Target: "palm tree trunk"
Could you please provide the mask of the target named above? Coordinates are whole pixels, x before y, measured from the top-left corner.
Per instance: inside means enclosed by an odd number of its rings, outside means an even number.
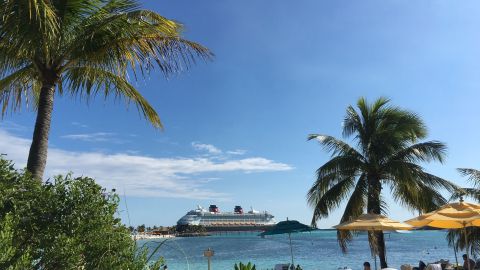
[[[44,83],[41,89],[39,99],[38,109],[34,131],[27,164],[27,170],[36,178],[41,181],[43,176],[46,165],[48,148],[48,143],[53,107],[55,88],[55,84],[48,84]]]
[[[386,253],[385,244],[384,235],[383,231],[379,231],[378,233],[377,231],[378,251],[378,252],[381,269],[386,268],[388,268],[386,258]]]
[[[381,210],[380,199],[381,189],[382,189],[380,180],[376,177],[369,177],[368,182],[368,192],[367,209],[368,213],[381,214]],[[376,242],[376,246],[378,253],[380,264],[380,268],[387,268],[386,253],[384,237],[384,233],[381,231],[374,231],[375,236],[374,238]]]

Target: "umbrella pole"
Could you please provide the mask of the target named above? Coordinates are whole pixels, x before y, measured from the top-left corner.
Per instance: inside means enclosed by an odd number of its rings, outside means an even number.
[[[291,233],[288,233],[289,237],[290,246],[291,256],[292,267],[293,266],[291,269],[294,269],[295,265],[294,267],[293,250],[291,237]]]
[[[375,254],[374,258],[375,266],[375,270],[377,270],[377,258]]]

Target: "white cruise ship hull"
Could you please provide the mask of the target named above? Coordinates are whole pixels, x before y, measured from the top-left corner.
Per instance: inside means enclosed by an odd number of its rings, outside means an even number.
[[[264,230],[276,224],[276,222],[273,215],[265,211],[263,212],[251,211],[247,213],[243,213],[225,212],[226,213],[211,212],[207,211],[200,207],[196,210],[193,210],[189,212],[184,216],[178,220],[177,225],[181,226],[198,225],[205,227],[209,231],[232,231],[255,230]]]

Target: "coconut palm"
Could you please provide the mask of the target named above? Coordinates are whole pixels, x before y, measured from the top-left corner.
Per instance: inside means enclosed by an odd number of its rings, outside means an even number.
[[[29,105],[38,111],[26,169],[41,180],[46,163],[49,131],[55,95],[60,96],[71,96],[86,100],[99,96],[106,98],[111,97],[135,104],[141,114],[155,127],[160,128],[162,124],[156,111],[131,83],[129,76],[135,79],[146,77],[156,67],[166,75],[186,69],[198,58],[207,59],[211,57],[211,53],[204,46],[181,38],[182,26],[178,23],[167,19],[152,11],[142,10],[136,0],[0,0],[0,104],[2,108],[2,115],[9,111],[16,111],[23,105]]]
[[[311,134],[309,140],[316,139],[333,157],[317,170],[317,179],[307,194],[308,202],[313,209],[312,225],[316,225],[318,220],[326,217],[345,200],[348,200],[340,222],[350,221],[365,212],[377,214],[385,213],[386,207],[383,195],[387,188],[395,200],[407,208],[422,211],[429,211],[446,202],[439,192],[440,187],[452,190],[456,187],[448,181],[428,173],[418,163],[423,162],[436,161],[443,162],[447,146],[437,141],[418,142],[427,136],[427,130],[419,116],[409,111],[389,105],[389,100],[384,98],[377,99],[373,104],[369,104],[364,98],[360,98],[357,103],[358,111],[352,106],[348,106],[343,125],[343,138],[353,138],[354,147],[343,141],[327,135]],[[386,268],[384,237],[382,232],[369,233],[369,238],[373,254],[379,254],[381,267]],[[352,237],[352,233],[338,231],[337,236],[342,250],[346,252],[348,242]]]
[[[473,184],[473,187],[464,188],[460,188],[456,190],[452,194],[450,200],[456,200],[463,199],[463,197],[468,197],[480,203],[480,171],[475,169],[464,168],[460,168],[456,170],[460,173],[461,176],[467,177],[467,180]]]
[[[480,227],[467,227],[466,230],[468,241],[468,247],[462,230],[449,230],[447,237],[448,242],[451,247],[454,247],[455,250],[470,250],[471,254],[476,255],[476,256],[480,255]],[[458,171],[461,175],[466,177],[473,185],[473,187],[465,188],[461,188],[455,191],[452,195],[450,199],[454,201],[467,197],[472,199],[478,203],[480,203],[480,171],[475,169],[460,168]]]

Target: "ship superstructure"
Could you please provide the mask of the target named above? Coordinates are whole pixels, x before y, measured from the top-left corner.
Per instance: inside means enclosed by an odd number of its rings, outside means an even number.
[[[241,206],[235,206],[234,211],[232,212],[221,212],[219,208],[215,205],[210,205],[209,210],[205,209],[199,205],[197,209],[189,211],[187,214],[178,220],[177,225],[198,225],[205,226],[209,230],[218,230],[227,229],[237,230],[262,228],[275,225],[276,223],[274,216],[266,211],[257,211],[252,208],[246,214]]]

